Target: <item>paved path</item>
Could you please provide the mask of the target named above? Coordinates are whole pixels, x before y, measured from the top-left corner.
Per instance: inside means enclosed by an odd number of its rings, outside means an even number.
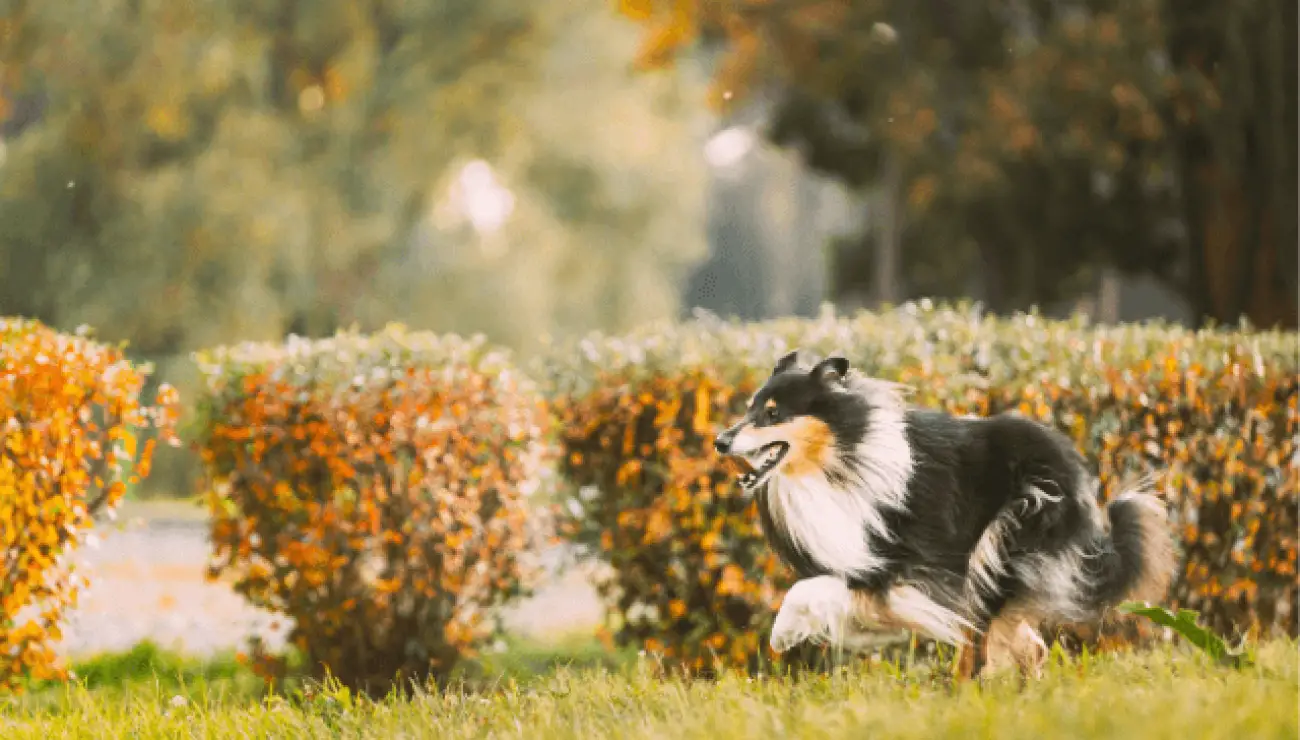
[[[127,507],[118,521],[97,527],[98,544],[81,549],[76,559],[89,567],[93,585],[82,593],[77,609],[70,613],[61,649],[70,656],[125,649],[148,637],[161,645],[201,656],[217,650],[242,648],[249,636],[259,634],[273,646],[282,645],[287,621],[251,607],[226,584],[205,582],[204,575],[209,550],[205,523],[196,510],[182,511],[173,507]],[[598,624],[602,613],[596,596],[583,573],[574,568],[551,580],[533,599],[521,603],[505,615],[507,625],[513,633],[536,637],[591,628]],[[552,567],[558,564],[558,556],[548,558]]]

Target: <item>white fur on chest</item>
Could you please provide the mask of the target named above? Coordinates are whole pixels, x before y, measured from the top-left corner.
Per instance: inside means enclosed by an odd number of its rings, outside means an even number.
[[[838,453],[828,466],[841,485],[834,485],[824,471],[796,477],[779,472],[770,480],[768,505],[773,518],[795,545],[820,566],[841,577],[865,575],[886,565],[871,543],[889,542],[895,537],[886,524],[885,513],[904,509],[914,466],[912,451],[906,437],[906,411],[896,385],[856,375],[850,377],[848,390],[866,400],[869,409],[866,433],[851,454]]]
[[[786,533],[794,545],[819,565],[839,576],[864,575],[881,567],[884,563],[871,546],[872,541],[890,537],[879,507],[867,497],[836,489],[822,474],[795,478],[777,476],[771,481],[768,503],[773,519]]]

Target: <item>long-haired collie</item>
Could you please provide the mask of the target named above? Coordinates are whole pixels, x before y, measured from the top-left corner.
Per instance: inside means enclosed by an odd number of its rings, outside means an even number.
[[[810,368],[800,365],[797,351],[784,356],[751,401],[743,418],[715,439],[718,452],[747,459],[752,469],[739,479],[743,490],[757,496],[765,538],[799,579],[785,597],[774,624],[770,645],[780,653],[807,639],[849,647],[873,628],[905,628],[964,649],[961,673],[972,676],[1004,656],[1035,672],[1048,652],[1036,628],[1043,622],[1075,623],[1099,619],[1108,608],[1126,600],[1159,600],[1167,589],[1174,567],[1172,541],[1161,501],[1137,490],[1123,493],[1101,510],[1097,484],[1069,439],[1039,422],[1008,414],[985,418],[959,417],[906,405],[900,386],[860,375],[843,357],[830,356]]]

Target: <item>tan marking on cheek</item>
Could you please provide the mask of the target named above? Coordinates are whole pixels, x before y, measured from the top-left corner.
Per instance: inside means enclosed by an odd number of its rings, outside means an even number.
[[[775,408],[777,404],[774,399],[769,399],[764,403],[764,408],[767,409]]]
[[[828,425],[818,419],[811,417],[801,417],[785,426],[789,427],[789,441],[791,448],[783,464],[784,472],[793,477],[798,477],[824,471],[829,464],[833,450],[834,437]]]

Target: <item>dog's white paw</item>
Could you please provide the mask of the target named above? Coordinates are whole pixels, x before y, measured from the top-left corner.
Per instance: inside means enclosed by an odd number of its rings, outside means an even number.
[[[783,653],[798,644],[808,640],[839,645],[843,643],[849,628],[853,603],[852,594],[844,581],[831,576],[821,576],[797,582],[786,595],[775,620],[770,640],[771,647],[778,653]]]

